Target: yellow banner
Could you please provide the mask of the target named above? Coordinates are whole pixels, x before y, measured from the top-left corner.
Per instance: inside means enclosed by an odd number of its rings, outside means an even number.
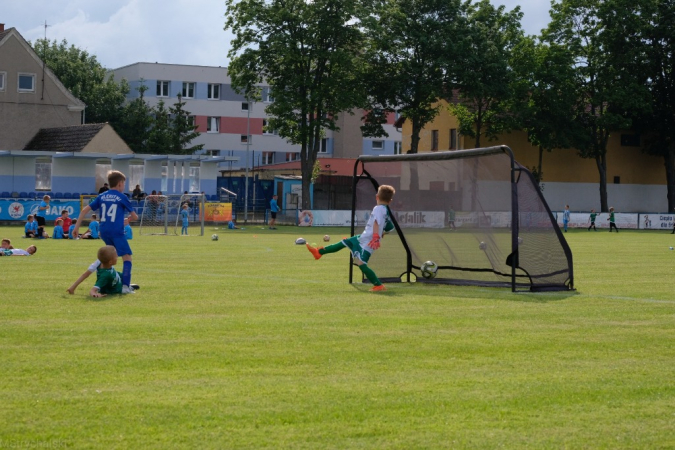
[[[232,203],[205,203],[205,215],[206,213],[205,221],[218,222],[229,222],[232,218]]]

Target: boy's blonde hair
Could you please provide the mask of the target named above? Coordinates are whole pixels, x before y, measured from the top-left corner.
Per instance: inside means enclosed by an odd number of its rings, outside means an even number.
[[[381,185],[378,189],[377,195],[379,200],[385,203],[390,203],[395,193],[395,189],[392,186],[388,185]]]
[[[98,249],[97,256],[98,260],[102,262],[100,263],[106,264],[112,261],[118,255],[114,246],[107,245]]]
[[[63,219],[59,218],[56,220],[56,224],[63,223]]]
[[[126,180],[126,177],[122,172],[118,171],[112,171],[108,173],[108,183],[111,189],[117,187],[120,182]]]
[[[28,215],[27,218],[27,220],[29,220],[35,217],[32,215]]]
[[[10,239],[6,238],[3,238],[1,242],[4,243],[8,243],[6,244],[11,245],[11,243]]]

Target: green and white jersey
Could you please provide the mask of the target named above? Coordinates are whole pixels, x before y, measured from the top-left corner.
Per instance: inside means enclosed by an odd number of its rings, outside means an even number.
[[[374,250],[368,246],[373,237],[374,223],[377,221],[380,237],[387,231],[393,230],[393,224],[389,215],[388,209],[386,205],[376,205],[373,210],[369,218],[364,231],[359,238],[359,243],[363,249],[371,253]]]
[[[116,271],[114,267],[108,268],[99,268],[97,270],[97,278],[95,286],[99,288],[100,293],[105,294],[113,294],[122,292],[122,283],[121,274]]]
[[[610,214],[609,219],[610,223],[615,223],[615,217],[614,212],[610,212]]]
[[[590,216],[590,220],[591,222],[595,222],[596,221],[597,213],[591,213]]]

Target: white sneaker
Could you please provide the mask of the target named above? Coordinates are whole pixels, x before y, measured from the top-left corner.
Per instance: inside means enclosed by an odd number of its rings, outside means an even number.
[[[122,294],[134,294],[135,292],[136,291],[132,288],[126,285],[124,285],[122,289]]]

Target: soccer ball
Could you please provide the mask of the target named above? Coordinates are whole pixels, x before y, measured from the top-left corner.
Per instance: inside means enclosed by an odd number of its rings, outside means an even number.
[[[426,262],[422,264],[421,269],[420,269],[423,277],[429,279],[431,279],[435,278],[436,274],[437,274],[438,266],[435,262],[431,261],[426,261]]]
[[[217,241],[218,240],[218,236],[217,234],[213,234],[211,237],[211,238],[213,241]]]
[[[307,242],[306,241],[304,238],[300,237],[298,238],[297,238],[295,242],[297,246],[298,245],[303,245]]]
[[[324,235],[323,240],[325,242],[329,242],[330,240],[330,236],[328,235]]]
[[[523,238],[519,237],[517,239],[519,245],[521,245],[523,242]]]
[[[487,246],[482,240],[479,245],[479,249],[481,250],[485,250],[487,247]]]

